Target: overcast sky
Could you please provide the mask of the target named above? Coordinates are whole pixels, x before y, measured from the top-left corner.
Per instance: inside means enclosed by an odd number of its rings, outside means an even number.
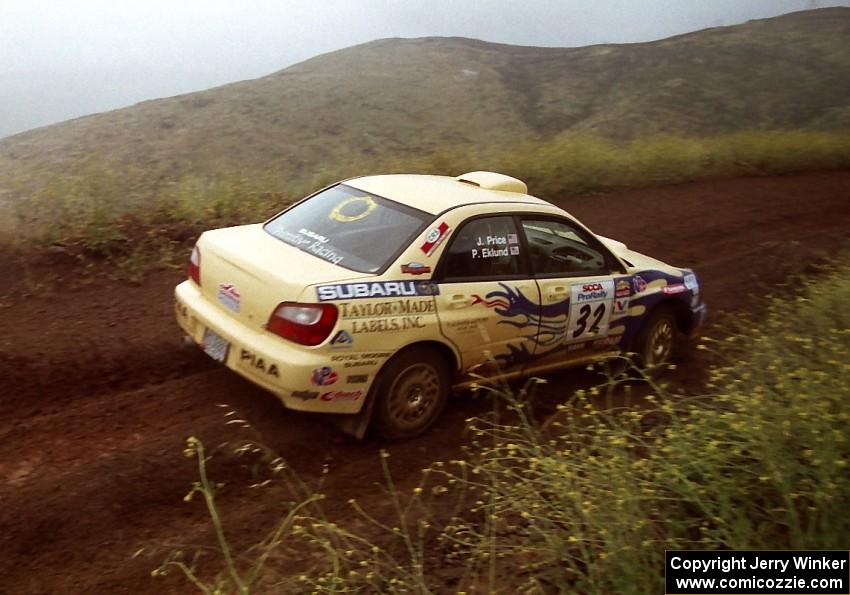
[[[0,137],[86,114],[109,110],[153,98],[171,96],[236,81],[262,76],[321,53],[385,37],[462,36],[513,44],[547,46],[573,46],[651,40],[712,26],[733,24],[817,6],[850,6],[850,0],[377,0],[240,0],[0,0]]]

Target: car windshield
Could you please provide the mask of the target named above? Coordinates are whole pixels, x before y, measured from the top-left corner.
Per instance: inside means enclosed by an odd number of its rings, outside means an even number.
[[[358,272],[377,272],[386,266],[393,255],[410,242],[413,238],[433,217],[426,213],[343,184],[339,184],[323,191],[283,212],[265,225],[265,230],[282,241],[319,258]]]

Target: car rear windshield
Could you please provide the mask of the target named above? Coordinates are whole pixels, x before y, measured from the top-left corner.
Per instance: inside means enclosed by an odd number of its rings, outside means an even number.
[[[283,212],[265,225],[266,231],[282,241],[319,258],[358,272],[377,272],[384,268],[398,251],[409,243],[413,238],[433,217],[426,213],[343,184],[339,184],[323,191]]]

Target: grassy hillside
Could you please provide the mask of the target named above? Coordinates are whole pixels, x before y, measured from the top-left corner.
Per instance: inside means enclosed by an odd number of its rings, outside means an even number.
[[[0,195],[21,196],[46,185],[57,190],[94,175],[113,189],[104,200],[125,203],[160,196],[175,185],[204,185],[217,178],[262,177],[278,188],[306,188],[319,180],[362,174],[384,163],[408,163],[450,146],[457,154],[474,154],[479,161],[517,149],[525,142],[575,135],[594,135],[619,141],[657,134],[688,136],[716,135],[742,130],[850,130],[850,8],[835,8],[797,13],[735,26],[711,29],[650,43],[569,48],[518,47],[457,38],[385,39],[323,55],[262,78],[86,117],[0,139]]]

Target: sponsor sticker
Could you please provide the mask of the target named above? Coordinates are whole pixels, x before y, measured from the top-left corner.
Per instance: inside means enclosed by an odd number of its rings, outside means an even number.
[[[626,279],[619,279],[616,283],[615,296],[619,298],[620,297],[627,297],[631,295],[631,286]]]
[[[362,384],[368,382],[368,375],[364,374],[356,374],[347,376],[347,384]]]
[[[616,297],[614,301],[612,314],[611,315],[611,320],[613,320],[626,316],[627,314],[630,301],[628,297],[624,298],[620,297]]]
[[[317,399],[319,396],[319,392],[315,391],[306,391],[301,390],[297,391],[293,391],[290,396],[304,401]]]
[[[324,285],[316,287],[319,301],[361,299],[381,297],[392,297],[431,296],[439,294],[439,286],[429,281],[418,281],[402,280],[400,281],[366,282]]]
[[[240,363],[245,366],[274,377],[279,378],[279,372],[277,364],[265,361],[264,358],[244,348],[240,350]]]
[[[410,262],[410,263],[401,265],[401,272],[404,274],[414,274],[412,275],[426,274],[431,272],[431,268],[421,263],[415,262]]]
[[[632,285],[634,293],[637,294],[642,292],[646,290],[648,283],[639,275],[635,275],[632,279]]]
[[[435,304],[433,299],[407,299],[381,302],[351,303],[343,303],[339,304],[341,318],[347,319],[371,318],[404,315],[431,314],[435,313]]]
[[[381,360],[386,359],[390,354],[386,352],[376,352],[374,353],[366,353],[358,354],[354,353],[342,354],[335,354],[331,356],[331,361],[336,362],[341,362],[343,368],[372,367],[377,366]]]
[[[334,336],[331,340],[330,344],[332,348],[350,348],[353,343],[353,339],[350,333],[345,330],[339,330]]]
[[[336,205],[329,215],[329,219],[339,222],[345,223],[357,221],[365,218],[373,212],[378,206],[374,199],[369,196],[353,196],[343,200]]]
[[[310,380],[311,384],[319,386],[328,386],[334,384],[338,379],[338,375],[330,366],[325,366],[313,370]]]
[[[338,264],[344,259],[344,255],[338,254],[331,244],[329,238],[305,228],[300,228],[298,232],[282,231],[279,235],[280,239],[302,250],[307,251],[317,256],[334,264]]]
[[[328,402],[335,401],[358,401],[363,395],[363,390],[358,389],[351,391],[345,391],[341,390],[325,392],[321,395],[320,400]]]
[[[572,300],[574,304],[608,300],[613,297],[614,289],[614,284],[613,280],[602,280],[602,281],[574,284],[572,287]]]
[[[390,352],[370,352],[359,354],[355,353],[351,354],[335,354],[331,356],[331,360],[336,362],[340,361],[349,362],[363,359],[372,360],[381,359],[389,357]]]
[[[447,223],[441,222],[439,226],[431,229],[426,236],[425,241],[420,248],[423,253],[427,256],[430,256],[434,251],[447,236],[450,229]]]
[[[426,328],[426,322],[422,316],[407,316],[403,317],[374,319],[368,320],[354,320],[352,323],[352,332],[356,334],[403,330],[422,329]]]
[[[230,283],[220,283],[218,286],[218,301],[225,307],[235,313],[240,313],[240,308],[241,296],[234,284]]]
[[[684,284],[680,283],[678,284],[668,285],[662,288],[662,292],[668,295],[672,295],[687,292],[688,290]]]

